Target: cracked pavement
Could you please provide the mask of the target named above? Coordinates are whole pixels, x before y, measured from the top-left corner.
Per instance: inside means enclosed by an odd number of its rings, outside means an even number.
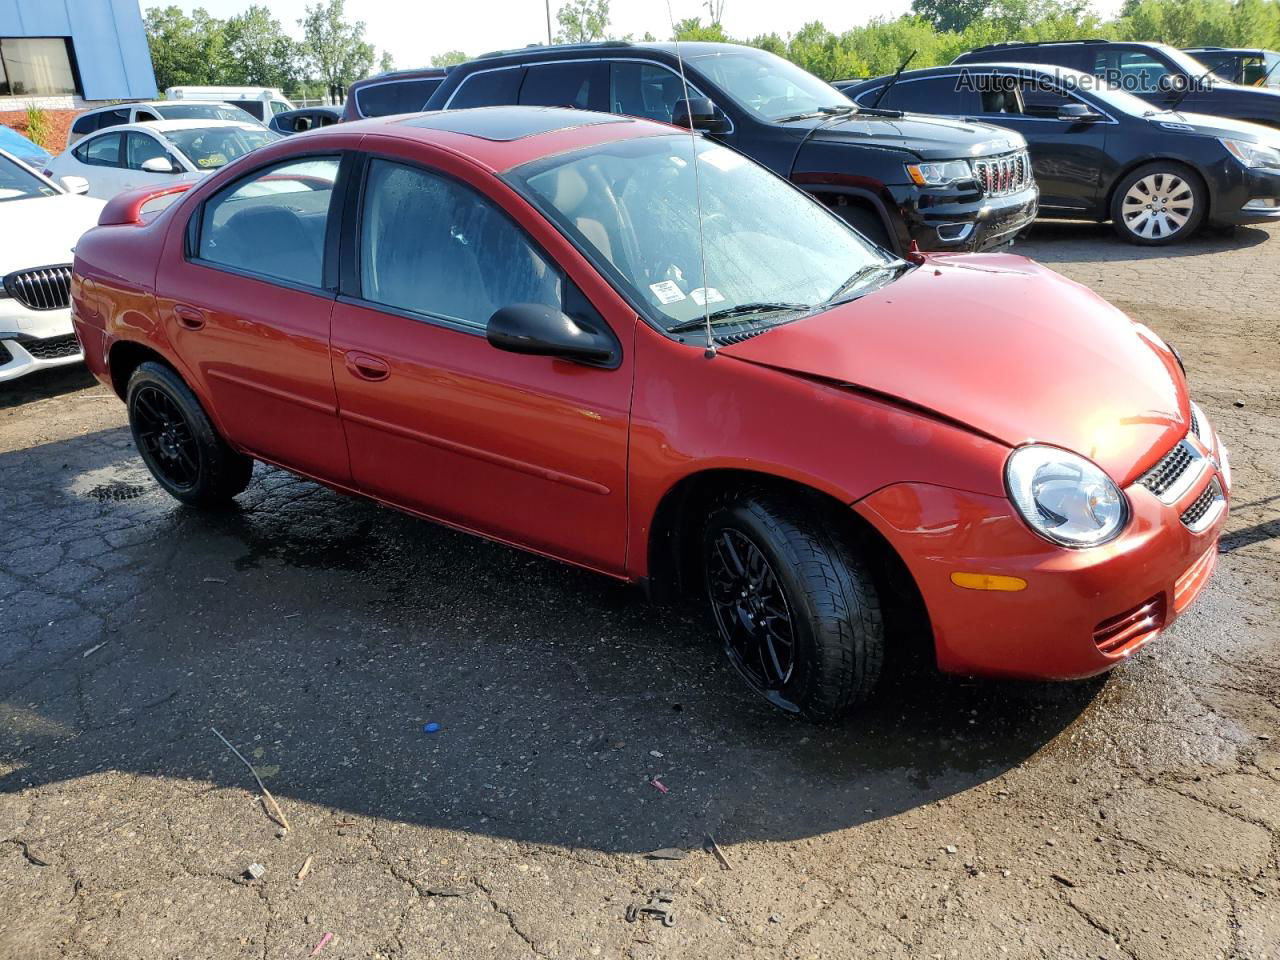
[[[329,932],[322,958],[941,958],[983,956],[1179,960],[1280,958],[1280,668],[1276,662],[1280,520],[1280,228],[1245,228],[1160,251],[1126,246],[1102,226],[1042,223],[1018,249],[1085,283],[1174,342],[1187,361],[1195,393],[1231,449],[1237,489],[1215,579],[1188,616],[1111,677],[1071,685],[999,683],[926,675],[897,680],[840,728],[799,724],[746,696],[713,645],[702,605],[654,606],[604,579],[398,515],[260,465],[238,509],[210,516],[188,512],[157,490],[134,452],[120,402],[78,370],[28,377],[0,392],[0,958],[280,958],[308,956]],[[625,908],[660,887],[675,891],[676,926],[624,921]],[[291,822],[285,833],[271,819],[247,770],[210,731],[218,728],[255,766]],[[733,869],[727,871],[702,846],[711,833]],[[684,860],[646,859],[648,850],[687,848]],[[242,876],[253,862],[267,867],[260,881]]]

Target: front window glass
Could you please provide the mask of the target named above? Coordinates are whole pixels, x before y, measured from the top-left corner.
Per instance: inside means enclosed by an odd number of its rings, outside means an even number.
[[[611,63],[611,112],[623,115],[639,117],[666,123],[671,123],[675,104],[686,97],[684,84],[676,73],[665,67],[637,61],[620,60]],[[688,97],[698,97],[703,95],[692,85],[688,84]]]
[[[196,256],[205,261],[308,286],[321,287],[325,235],[339,163],[338,158],[310,159],[271,167],[214,195],[204,206]]]
[[[198,170],[211,170],[219,168],[257,148],[279,139],[280,135],[265,129],[256,129],[236,127],[209,127],[166,131],[165,135],[192,163]]]
[[[792,63],[765,51],[715,54],[691,59],[700,71],[718,85],[740,106],[767,120],[776,120],[790,116],[823,111],[850,109],[852,103],[844,94]]]
[[[742,155],[701,138],[675,135],[618,142],[529,163],[511,173],[565,233],[613,269],[624,288],[667,330],[678,330],[712,315],[713,323],[752,325],[781,322],[848,295],[861,282],[881,284],[893,278],[885,273],[896,264],[818,203]],[[699,236],[707,265],[704,277]]]
[[[157,106],[153,108],[165,120],[223,120],[243,123],[245,112],[236,107],[210,103],[206,104],[190,102],[175,102]]]
[[[144,163],[148,160],[159,158],[169,159],[169,155],[163,145],[152,136],[140,133],[129,132],[126,143],[127,163],[128,169],[141,170]]]
[[[511,304],[530,303],[562,308],[562,276],[505,215],[474,191],[451,180],[402,164],[375,159],[370,164],[361,223],[361,286],[363,299],[390,307],[447,319],[483,330],[494,311]]]
[[[36,197],[57,195],[58,191],[52,186],[29,171],[5,157],[0,156],[0,202]]]

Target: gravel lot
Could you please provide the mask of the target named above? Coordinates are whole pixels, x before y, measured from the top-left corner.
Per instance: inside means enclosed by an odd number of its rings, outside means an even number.
[[[795,723],[745,695],[712,643],[701,604],[661,608],[594,576],[434,527],[261,467],[237,511],[211,517],[184,511],[154,487],[132,448],[121,403],[78,371],[31,377],[0,390],[0,958],[307,958],[324,939],[322,958],[607,958],[1090,957],[1156,960],[1280,957],[1280,626],[1280,347],[1280,228],[1247,228],[1158,252],[1123,245],[1104,227],[1044,223],[1018,249],[1085,283],[1170,339],[1186,357],[1196,395],[1232,448],[1236,495],[1217,577],[1191,613],[1146,652],[1108,678],[1072,685],[1007,684],[927,676],[896,684],[838,730]],[[660,887],[675,892],[676,925],[624,921],[626,906]],[[292,828],[282,834],[264,810],[249,772],[209,729],[214,726],[243,751],[278,800]],[[654,848],[687,848],[684,860],[646,859]],[[732,870],[702,848],[714,834]],[[255,862],[266,867],[261,880],[241,876]]]

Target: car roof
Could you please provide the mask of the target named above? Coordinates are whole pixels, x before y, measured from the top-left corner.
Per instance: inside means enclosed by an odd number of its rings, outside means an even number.
[[[1030,63],[1011,61],[981,61],[972,63],[965,62],[904,71],[899,80],[906,80],[938,75],[944,76],[963,71],[967,71],[976,73],[995,69],[1051,75],[1058,78],[1068,78],[1077,79],[1083,82],[1093,82],[1089,75],[1077,69],[1050,64]],[[881,76],[858,82],[853,85],[859,87],[881,84],[894,75],[886,74]]]
[[[162,133],[192,129],[213,129],[230,128],[260,131],[264,128],[261,123],[254,121],[240,121],[204,119],[183,119],[179,120],[170,120],[148,121],[111,126],[95,132],[89,136],[118,131],[150,131]]]
[[[1184,52],[1196,53],[1197,52],[1205,52],[1220,53],[1240,55],[1261,55],[1276,52],[1258,47],[1249,47],[1249,48],[1237,47],[1199,46],[1201,47],[1193,47],[1183,48]]]
[[[593,52],[601,57],[624,57],[658,53],[690,60],[712,55],[739,53],[757,54],[766,52],[759,48],[733,43],[709,42],[660,42],[601,41],[597,42],[573,44],[535,45],[486,53],[455,68],[476,66],[480,64],[490,65],[493,60],[513,61],[547,59],[572,59]]]
[[[422,68],[388,71],[366,77],[351,83],[352,88],[404,79],[404,80],[421,79],[443,79],[450,68],[436,67],[424,67]]]
[[[340,106],[327,104],[319,104],[314,106],[300,107],[274,114],[273,117],[280,117],[296,114],[316,112],[323,112],[338,115],[342,113],[344,107]]]
[[[439,146],[467,157],[496,174],[537,159],[601,144],[645,137],[681,135],[681,129],[653,121],[567,108],[527,106],[493,106],[454,111],[436,111],[366,119],[324,128],[306,135],[314,145],[321,137],[384,137]],[[264,149],[287,152],[290,147],[276,144]],[[285,144],[299,139],[287,137]]]

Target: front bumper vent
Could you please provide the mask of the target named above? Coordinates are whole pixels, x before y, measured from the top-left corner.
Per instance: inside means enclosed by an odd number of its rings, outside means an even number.
[[[13,272],[3,278],[3,286],[6,293],[29,309],[40,311],[63,309],[69,306],[72,268],[69,263]]]
[[[1128,611],[1099,623],[1094,632],[1094,642],[1100,652],[1112,657],[1123,656],[1155,635],[1164,625],[1166,617],[1166,602],[1163,594],[1158,594]]]
[[[1017,193],[1029,187],[1034,181],[1029,155],[1024,151],[994,157],[974,160],[974,168],[976,179],[987,196],[1005,196]]]
[[[39,360],[51,360],[77,356],[81,353],[81,347],[74,333],[62,336],[25,341],[21,344],[33,357]]]

